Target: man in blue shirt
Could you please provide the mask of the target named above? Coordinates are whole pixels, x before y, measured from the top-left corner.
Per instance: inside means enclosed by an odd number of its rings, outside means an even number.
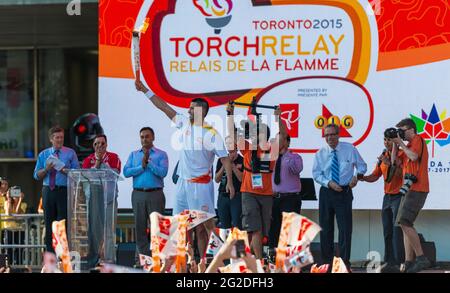
[[[139,254],[150,255],[150,241],[147,232],[149,225],[149,216],[153,211],[163,214],[165,209],[165,196],[163,192],[164,182],[164,178],[167,174],[168,170],[168,156],[165,152],[154,147],[154,130],[149,127],[145,127],[140,130],[140,136],[142,148],[131,153],[124,167],[124,176],[128,178],[133,177],[132,205],[135,221],[135,232],[137,248]]]
[[[45,236],[46,250],[51,252],[55,252],[52,246],[52,222],[67,219],[67,174],[69,169],[79,169],[80,167],[76,153],[73,149],[63,146],[64,140],[64,129],[58,126],[53,126],[48,133],[52,147],[46,149],[41,152],[38,157],[34,172],[34,179],[39,180],[43,180],[43,187],[42,192],[45,224],[46,230]],[[58,160],[65,164],[64,166],[56,164]]]
[[[350,272],[351,237],[352,233],[352,201],[353,199],[352,188],[356,186],[358,180],[367,170],[367,166],[357,150],[352,144],[344,142],[339,142],[339,126],[334,124],[330,124],[325,127],[324,134],[325,139],[328,145],[320,149],[315,155],[313,167],[313,177],[316,182],[321,185],[319,201],[319,222],[322,229],[320,233],[320,240],[323,263],[332,264],[334,253],[334,217],[336,216],[337,225],[339,230],[339,237],[338,241],[340,256]]]

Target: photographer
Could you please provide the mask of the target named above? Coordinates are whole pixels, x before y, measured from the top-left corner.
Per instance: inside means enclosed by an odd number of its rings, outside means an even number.
[[[372,173],[367,176],[363,176],[362,181],[369,182],[376,182],[382,175],[384,179],[384,194],[382,208],[382,219],[384,239],[385,249],[384,259],[385,263],[381,269],[381,273],[398,273],[400,265],[404,260],[404,253],[403,234],[401,228],[395,224],[402,196],[400,189],[402,185],[402,162],[393,152],[393,142],[390,140],[398,134],[395,128],[388,128],[384,133],[384,144],[385,148],[382,154],[378,157],[378,161]]]
[[[423,207],[429,191],[428,164],[428,152],[426,142],[417,133],[416,125],[412,119],[407,118],[400,121],[396,126],[399,128],[397,137],[391,140],[395,143],[394,154],[399,147],[403,151],[398,157],[403,160],[403,173],[404,183],[400,190],[403,195],[400,205],[397,220],[403,232],[405,249],[405,271],[408,273],[416,273],[431,266],[430,262],[424,255],[418,234],[414,227],[414,223],[420,211]],[[407,146],[402,140],[408,141]],[[414,255],[416,256],[415,262]]]
[[[27,205],[23,202],[24,194],[23,192],[14,192],[9,186],[8,181],[4,178],[0,177],[0,214],[2,214],[2,218],[0,223],[1,237],[1,243],[10,245],[15,244],[24,244],[24,240],[25,234],[20,223],[14,221],[13,214],[20,214],[26,212]],[[20,264],[20,249],[7,249],[7,254],[11,264]]]

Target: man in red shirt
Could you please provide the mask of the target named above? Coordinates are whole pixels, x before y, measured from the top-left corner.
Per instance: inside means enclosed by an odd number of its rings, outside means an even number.
[[[88,267],[91,268],[96,266],[100,260],[100,256],[104,256],[107,259],[115,259],[114,244],[113,238],[116,235],[114,229],[117,216],[117,186],[115,191],[104,191],[102,185],[94,182],[89,184],[89,188],[84,188],[89,213],[88,216],[89,226],[88,234],[89,252],[87,257]],[[111,169],[119,175],[121,171],[121,162],[117,154],[113,153],[107,151],[107,138],[105,134],[100,134],[94,139],[93,146],[95,152],[83,160],[82,169]],[[104,195],[108,196],[105,203]],[[110,198],[110,195],[116,195]]]
[[[120,174],[121,168],[121,162],[117,154],[107,151],[107,138],[105,134],[101,134],[96,136],[93,143],[94,150],[95,152],[84,159],[82,166],[83,169],[89,169],[93,168],[97,169],[110,168]]]

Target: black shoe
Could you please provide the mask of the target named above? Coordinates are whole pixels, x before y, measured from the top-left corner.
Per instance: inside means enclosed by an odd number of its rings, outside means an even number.
[[[431,267],[431,264],[429,260],[423,255],[422,256],[416,257],[416,260],[414,264],[410,268],[405,271],[408,273],[416,273],[428,268]]]
[[[400,265],[400,272],[402,273],[406,273],[407,271],[408,270],[413,266],[414,262],[410,261],[405,261],[404,263]]]
[[[399,273],[401,272],[399,267],[397,265],[393,265],[386,263],[381,266],[380,273]]]

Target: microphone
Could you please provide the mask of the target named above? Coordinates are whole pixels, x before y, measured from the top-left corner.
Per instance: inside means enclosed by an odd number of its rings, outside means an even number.
[[[385,148],[381,154],[381,156],[384,156],[385,155],[387,150]],[[378,166],[379,168],[382,162],[382,160],[380,159],[378,159],[378,164],[377,162]]]

